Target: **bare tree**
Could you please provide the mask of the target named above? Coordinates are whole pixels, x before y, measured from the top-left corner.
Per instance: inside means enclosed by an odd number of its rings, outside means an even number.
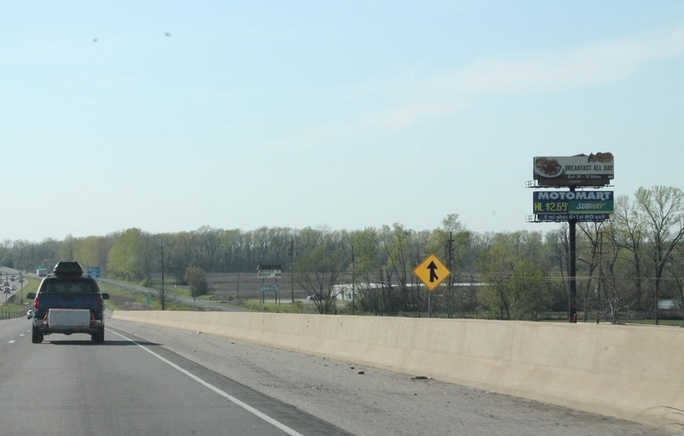
[[[380,265],[378,243],[378,232],[374,229],[370,228],[355,232],[352,236],[353,261],[354,263],[352,272],[353,276],[354,289],[353,304],[358,305],[364,309],[376,313],[379,311],[376,283],[382,280],[382,277],[378,277],[376,273],[379,269]]]
[[[482,303],[490,308],[490,312],[497,313],[499,319],[510,319],[512,310],[511,293],[511,280],[513,272],[513,264],[514,260],[506,248],[507,242],[501,238],[494,238],[492,245],[487,251],[483,253],[479,264],[479,268],[487,285],[484,289],[482,295]]]
[[[430,232],[417,232],[405,229],[403,225],[395,223],[392,227],[384,226],[380,234],[380,247],[387,260],[387,265],[384,269],[385,279],[391,290],[392,284],[392,278],[398,282],[400,294],[397,308],[393,299],[388,300],[390,311],[394,312],[398,310],[409,311],[419,309],[421,299],[419,286],[411,286],[411,284],[418,285],[418,280],[413,273],[413,268],[418,265],[425,255],[425,248]]]
[[[163,311],[170,307],[174,303],[179,300],[167,290],[165,283],[165,266],[168,262],[168,256],[165,252],[163,242],[159,246],[160,257],[161,261],[160,265],[161,267],[161,283],[159,287],[154,287],[154,300],[159,304],[162,311]]]
[[[195,256],[196,234],[192,232],[180,232],[173,234],[164,236],[166,257],[165,261],[165,265],[168,275],[174,277],[176,284],[183,284],[185,279],[185,272],[189,266],[196,262]]]
[[[316,230],[308,228],[300,232],[298,240],[299,254],[293,265],[293,269],[297,283],[306,290],[310,299],[315,305],[321,314],[333,313],[336,308],[336,295],[332,292],[340,276],[346,269],[348,263],[347,258],[346,248],[339,237],[339,232],[332,232],[327,229]]]
[[[608,312],[611,323],[616,324],[621,313],[633,307],[639,306],[637,294],[639,291],[633,282],[638,282],[634,268],[634,252],[626,248],[624,244],[625,231],[614,219],[604,224],[601,257],[601,267],[599,292],[597,296],[599,309],[606,308]]]
[[[617,250],[626,250],[630,255],[624,259],[628,259],[631,264],[631,270],[633,271],[634,303],[636,307],[640,306],[643,293],[643,262],[644,250],[643,246],[647,232],[644,217],[634,205],[629,203],[629,196],[621,196],[617,198],[615,212],[611,221],[610,229],[611,239]]]
[[[512,300],[516,319],[523,319],[528,318],[538,322],[541,314],[549,309],[551,298],[550,290],[543,284],[543,272],[537,264],[525,258],[518,258],[513,267],[511,281]]]
[[[684,318],[684,249],[681,245],[676,248],[677,254],[669,264],[668,267],[669,276],[675,285],[677,294],[676,296],[677,304],[677,308],[679,311],[680,316]]]
[[[649,229],[648,238],[652,263],[655,271],[654,298],[655,324],[659,324],[658,311],[659,290],[664,269],[673,251],[684,235],[684,193],[679,188],[659,186],[648,189],[640,187],[635,194],[635,201],[639,210],[645,214]]]
[[[586,264],[588,276],[585,283],[583,299],[584,313],[583,318],[584,322],[588,322],[589,313],[592,306],[597,308],[596,303],[592,304],[592,294],[594,295],[594,299],[598,299],[598,288],[600,281],[602,255],[603,253],[602,222],[584,222],[578,225],[588,244],[589,250],[586,251],[587,257],[582,256],[577,259]]]
[[[211,272],[215,271],[219,256],[218,257],[221,247],[221,231],[207,226],[203,226],[196,231],[200,254],[197,264],[202,266],[202,269]]]

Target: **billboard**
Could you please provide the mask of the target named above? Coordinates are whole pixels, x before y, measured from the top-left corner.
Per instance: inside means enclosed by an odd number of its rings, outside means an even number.
[[[538,186],[604,186],[609,184],[614,177],[614,158],[612,153],[606,151],[588,155],[583,154],[572,156],[538,156],[533,158],[533,178]]]
[[[282,270],[281,266],[276,264],[272,265],[264,264],[259,264],[257,267],[257,272],[258,278],[263,280],[272,278],[276,279],[280,278]]]
[[[533,214],[536,222],[567,222],[572,220],[577,221],[589,221],[598,222],[610,219],[610,215],[614,213],[614,191],[540,191],[533,193]]]

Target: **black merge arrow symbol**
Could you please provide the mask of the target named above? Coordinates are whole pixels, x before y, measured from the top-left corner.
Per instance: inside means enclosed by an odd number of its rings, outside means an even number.
[[[427,267],[430,271],[430,275],[429,280],[431,283],[439,279],[439,278],[436,273],[436,271],[438,268],[434,261],[431,261],[429,265]]]

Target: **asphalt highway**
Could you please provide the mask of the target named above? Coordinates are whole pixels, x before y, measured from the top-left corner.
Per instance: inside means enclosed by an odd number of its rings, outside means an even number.
[[[10,435],[59,435],[84,436],[100,434],[115,435],[145,434],[184,435],[258,435],[348,434],[281,401],[268,397],[166,350],[163,345],[109,330],[105,345],[92,344],[88,335],[49,335],[42,344],[30,344],[30,322],[25,319],[0,322],[0,387],[0,433]]]

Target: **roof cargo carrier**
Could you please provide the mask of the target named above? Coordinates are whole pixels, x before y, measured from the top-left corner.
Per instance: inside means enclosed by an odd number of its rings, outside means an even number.
[[[58,277],[80,277],[83,273],[83,269],[81,265],[76,261],[59,261],[55,266],[53,270],[53,274]]]

